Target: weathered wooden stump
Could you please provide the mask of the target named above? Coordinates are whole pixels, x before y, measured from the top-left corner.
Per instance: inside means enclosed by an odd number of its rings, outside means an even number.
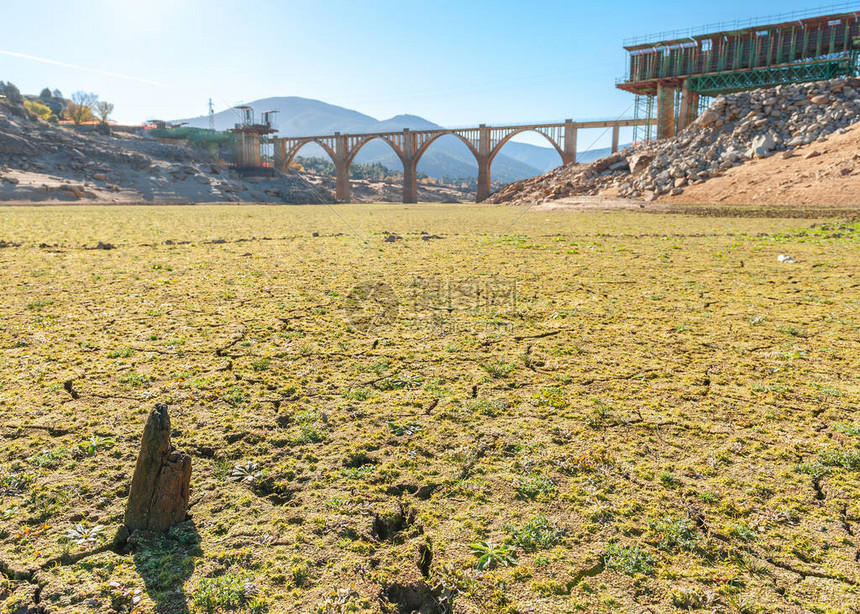
[[[157,404],[150,414],[144,430],[139,455],[133,476],[124,524],[131,530],[163,531],[187,518],[192,465],[190,456],[173,448],[170,441],[170,422],[167,404]]]

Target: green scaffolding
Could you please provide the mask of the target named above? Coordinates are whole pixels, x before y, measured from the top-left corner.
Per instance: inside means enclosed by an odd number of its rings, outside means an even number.
[[[689,77],[687,81],[687,89],[709,96],[713,96],[740,91],[765,87],[771,87],[783,84],[799,83],[830,79],[845,75],[852,75],[858,72],[857,53],[850,58],[844,58],[799,64],[795,64],[741,71],[729,71],[721,73],[707,74]]]

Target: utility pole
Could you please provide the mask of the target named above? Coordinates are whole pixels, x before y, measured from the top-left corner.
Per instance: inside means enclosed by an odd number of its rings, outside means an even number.
[[[215,127],[215,122],[213,102],[210,96],[208,106],[209,104],[209,129],[214,131]]]

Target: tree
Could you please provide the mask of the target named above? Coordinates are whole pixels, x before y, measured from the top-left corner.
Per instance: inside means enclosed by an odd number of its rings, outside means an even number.
[[[55,98],[62,99],[63,97],[62,93],[59,89],[55,89],[53,92],[53,97]]]
[[[33,119],[38,118],[47,121],[53,116],[51,108],[44,104],[39,102],[26,100],[28,101],[24,101],[24,105]]]
[[[0,96],[4,96],[10,104],[18,105],[22,103],[23,99],[17,87],[13,84],[11,82],[7,83],[0,81]]]
[[[79,91],[72,94],[71,98],[72,102],[66,107],[66,117],[70,120],[77,126],[93,119],[93,108],[99,97],[93,93],[88,93]]]
[[[109,117],[114,109],[114,104],[110,103],[106,101],[99,101],[95,103],[95,113],[103,124],[106,124]]]
[[[52,92],[51,92],[50,88],[46,87],[40,92],[39,96],[40,98],[41,99],[46,101],[53,98]]]

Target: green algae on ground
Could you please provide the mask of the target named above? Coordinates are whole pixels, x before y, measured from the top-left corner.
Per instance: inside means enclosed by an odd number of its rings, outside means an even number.
[[[125,207],[15,208],[2,211],[0,262],[0,599],[4,612],[36,601],[53,612],[228,612],[562,612],[667,611],[695,607],[739,611],[855,611],[860,605],[857,568],[860,479],[857,403],[860,396],[860,225],[855,221],[724,215],[539,212],[502,207],[369,205],[344,207]],[[128,555],[107,548],[122,517],[143,423],[155,401],[170,404],[176,445],[193,456],[192,519],[163,536],[143,536]],[[469,544],[505,546],[511,563],[481,570]],[[109,527],[81,545],[66,537],[77,527]]]

